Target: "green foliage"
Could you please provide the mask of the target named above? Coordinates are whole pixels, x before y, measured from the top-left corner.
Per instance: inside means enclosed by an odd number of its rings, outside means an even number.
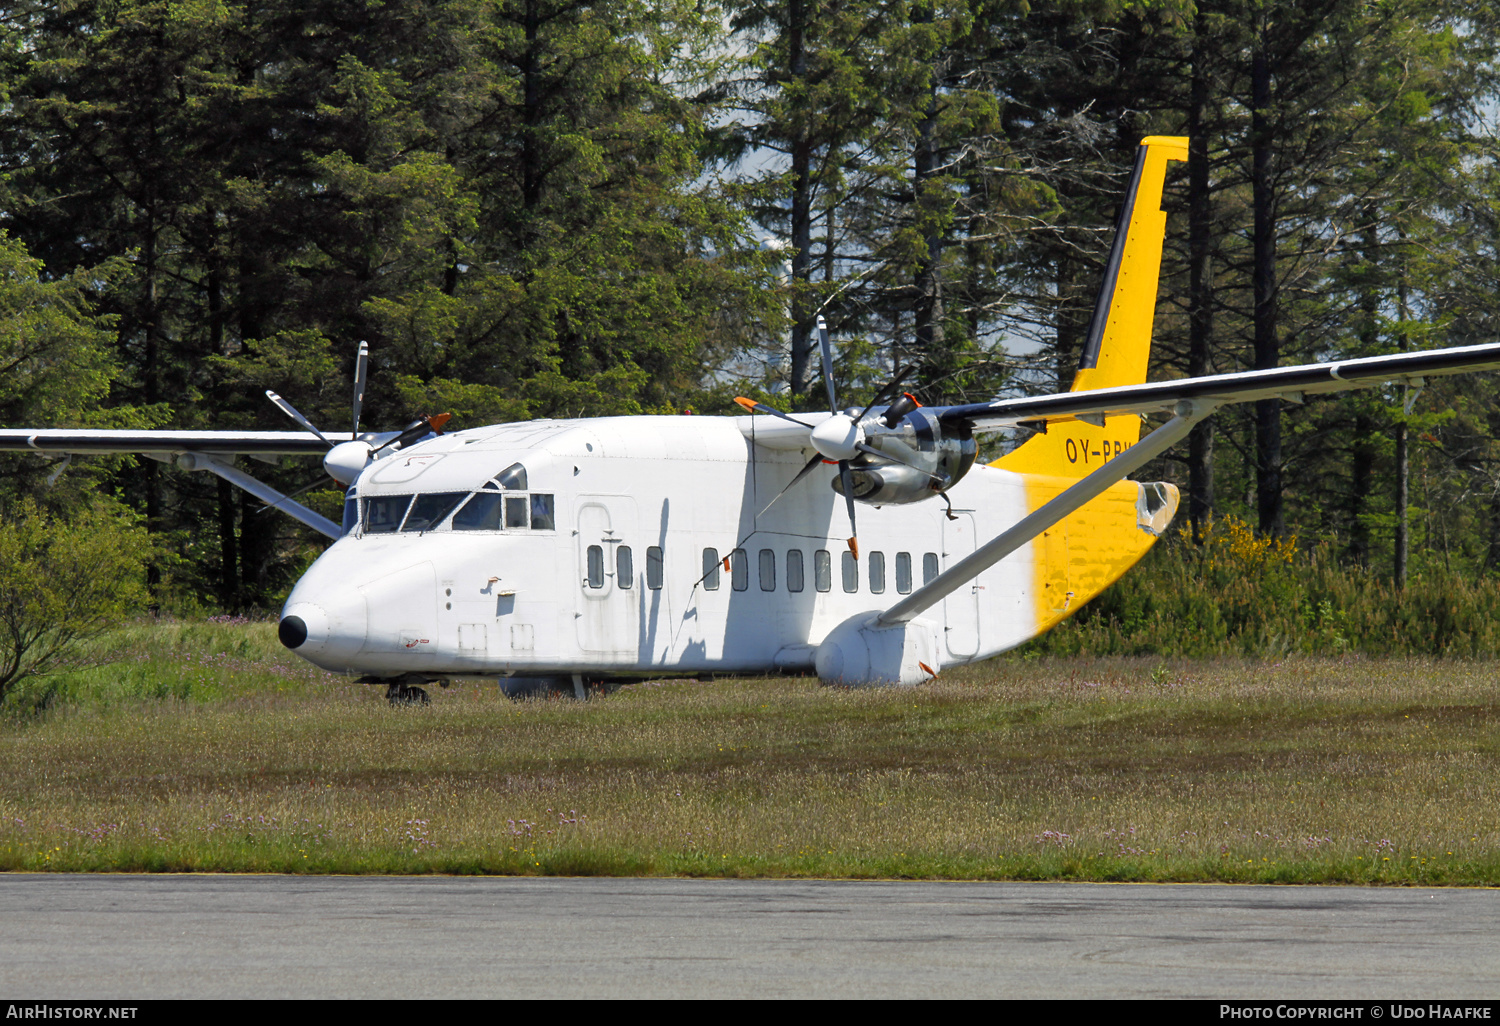
[[[837,371],[844,402],[865,401],[900,362],[921,366],[910,387],[927,402],[979,400],[1005,390],[1067,386],[1075,369],[1132,151],[1142,134],[1194,132],[1206,142],[1207,202],[1183,224],[1180,168],[1168,180],[1168,250],[1158,311],[1155,376],[1248,368],[1265,327],[1281,362],[1452,345],[1495,337],[1493,287],[1500,261],[1493,13],[1437,0],[1248,4],[1242,0],[940,0],[900,7],[859,0],[782,4],[537,0],[271,0],[253,5],[159,0],[23,0],[0,15],[0,231],[0,422],[14,426],[286,427],[261,394],[274,388],[331,433],[347,428],[353,346],[366,338],[374,356],[363,426],[387,429],[447,409],[458,427],[508,420],[694,410],[733,413],[732,394],[817,405],[814,314],[825,312],[840,340]],[[1318,560],[1394,570],[1397,528],[1409,524],[1414,581],[1500,572],[1500,399],[1490,383],[1431,383],[1414,414],[1401,413],[1401,390],[1314,400],[1281,416],[1286,522]],[[237,609],[271,606],[323,542],[212,479],[126,459],[81,460],[47,489],[58,462],[27,455],[0,458],[0,490],[68,511],[108,492],[143,512],[164,550],[152,569],[156,603]],[[1211,466],[1195,463],[1219,514],[1248,515],[1260,470],[1250,408],[1217,414]],[[1275,290],[1265,303],[1254,296],[1254,153],[1270,138]],[[290,492],[317,472],[291,462],[255,471]],[[1398,431],[1409,441],[1410,497],[1397,500]],[[1212,322],[1193,351],[1186,314],[1201,301]],[[1268,100],[1251,88],[1257,57],[1274,63]],[[1195,227],[1207,249],[1183,259]]]
[[[125,510],[102,505],[64,520],[44,512],[27,498],[13,502],[7,512],[0,515],[0,703],[21,681],[49,673],[80,644],[103,633],[140,608],[145,600],[144,575],[152,545],[138,519]]]
[[[1070,619],[1020,649],[1022,655],[1225,656],[1277,659],[1290,655],[1493,658],[1500,654],[1500,579],[1472,577],[1433,566],[1413,576],[1403,590],[1369,571],[1341,563],[1333,547],[1322,543],[1303,551],[1295,539],[1258,539],[1243,521],[1223,516],[1212,523],[1200,548],[1178,533],[1158,544],[1141,564]]]

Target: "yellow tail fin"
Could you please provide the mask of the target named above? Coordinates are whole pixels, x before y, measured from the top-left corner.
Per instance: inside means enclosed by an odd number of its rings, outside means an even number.
[[[1184,137],[1152,136],[1142,140],[1131,185],[1119,219],[1117,231],[1072,391],[1142,383],[1147,374],[1166,220],[1161,206],[1167,161],[1187,159],[1188,140]],[[1052,425],[1046,433],[1035,436],[991,465],[1010,471],[1061,476],[1082,476],[1138,440],[1140,423],[1136,416],[1104,417],[1102,425],[1075,421]]]

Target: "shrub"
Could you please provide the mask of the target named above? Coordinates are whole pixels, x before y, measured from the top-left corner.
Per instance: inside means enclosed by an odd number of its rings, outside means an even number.
[[[152,544],[134,515],[106,506],[95,507],[64,521],[38,508],[30,499],[21,499],[0,515],[0,702],[4,701],[23,679],[44,674],[77,644],[99,635],[142,606],[146,598],[144,575]]]
[[[1500,657],[1500,579],[1472,579],[1435,567],[1414,575],[1403,590],[1377,574],[1341,564],[1328,546],[1301,547],[1294,541],[1257,539],[1247,524],[1227,516],[1212,523],[1200,547],[1180,536],[1164,539],[1140,565],[1062,624],[1024,647],[1024,654],[1278,658],[1291,653],[1310,655],[1429,656],[1481,658]]]

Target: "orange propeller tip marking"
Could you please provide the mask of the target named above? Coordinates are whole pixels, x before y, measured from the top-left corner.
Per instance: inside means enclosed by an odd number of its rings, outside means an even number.
[[[908,392],[904,392],[903,395],[914,403],[917,408],[921,408],[923,406],[917,398]]]
[[[919,668],[929,675],[933,679],[937,679],[938,675],[933,669],[923,662],[918,661]]]
[[[847,541],[848,546],[856,561],[859,557],[859,551],[856,537],[850,537]]]
[[[754,401],[744,397],[735,397],[734,402],[744,408],[753,412],[758,404]]]
[[[723,570],[726,572],[731,572],[731,562],[730,557],[727,556],[722,559]]]
[[[441,434],[443,428],[452,417],[451,412],[446,412],[430,416],[427,421],[435,434]]]

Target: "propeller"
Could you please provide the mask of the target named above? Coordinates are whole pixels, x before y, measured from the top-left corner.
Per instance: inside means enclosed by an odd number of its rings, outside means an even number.
[[[301,426],[312,433],[331,449],[335,444],[330,441],[305,417],[289,403],[272,390],[266,390],[265,394],[269,400]]]
[[[423,417],[413,421],[402,429],[400,433],[373,450],[372,455],[376,454],[391,446],[399,448],[428,434],[442,435],[445,424],[451,419],[451,413],[443,413]]]
[[[451,419],[451,414],[445,413],[422,417],[410,423],[394,436],[376,448],[360,437],[360,421],[368,374],[369,352],[368,342],[361,341],[357,353],[353,385],[351,440],[334,443],[286,400],[273,391],[267,390],[265,395],[286,415],[330,448],[323,461],[325,472],[346,489],[370,461],[387,448],[399,448],[429,434],[442,434],[444,425]],[[300,494],[314,486],[309,486],[293,494]]]
[[[362,340],[359,344],[356,361],[354,380],[352,412],[352,429],[351,440],[358,440],[361,412],[367,378],[369,354],[368,342]]]
[[[751,412],[767,414],[809,429],[809,442],[817,453],[762,510],[762,515],[822,462],[837,463],[852,534],[847,540],[850,551],[858,558],[856,510],[850,461],[860,454],[865,454],[910,468],[938,482],[941,478],[903,456],[888,452],[868,444],[863,425],[871,410],[895,392],[916,368],[914,364],[903,369],[880,390],[857,417],[838,409],[833,374],[832,346],[825,318],[818,316],[817,321],[823,364],[823,375],[831,416],[819,424],[813,425],[767,405],[739,396],[734,401]],[[918,405],[915,399],[906,395],[901,416]]]

